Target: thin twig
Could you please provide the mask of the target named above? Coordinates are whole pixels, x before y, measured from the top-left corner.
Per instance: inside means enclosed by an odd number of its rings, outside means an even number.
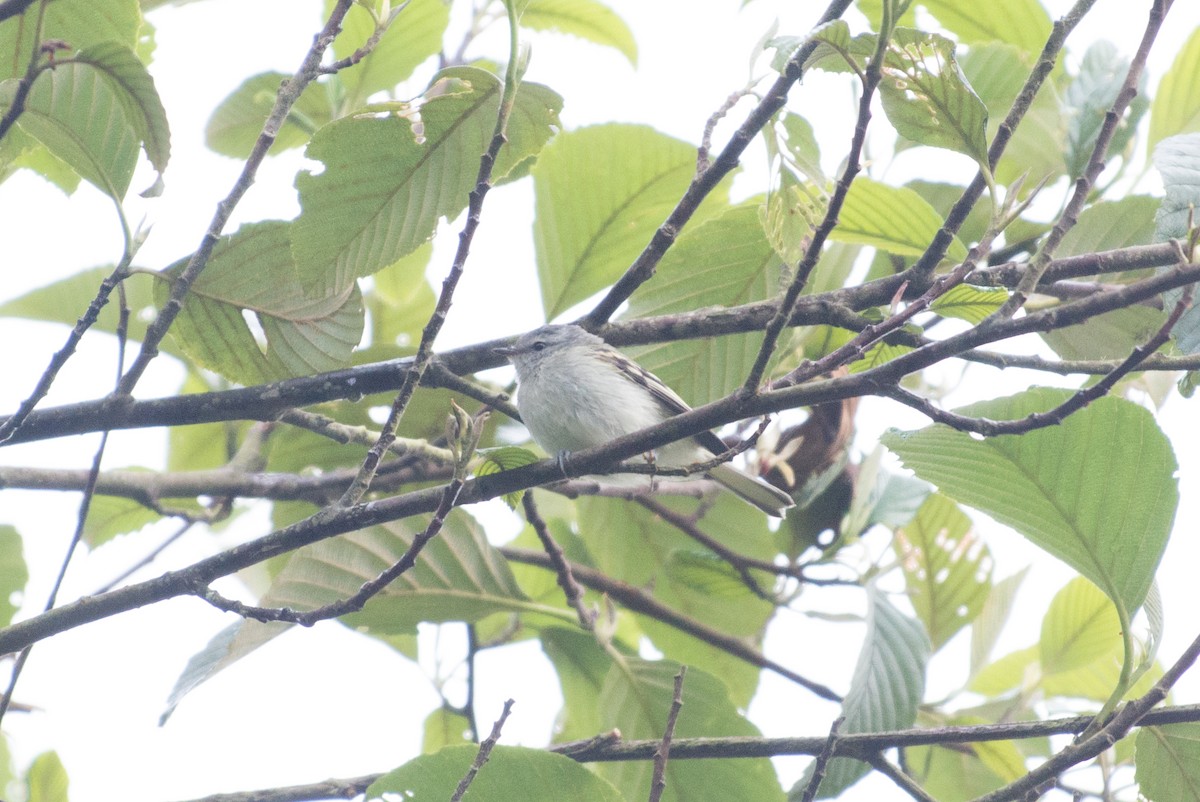
[[[572,575],[583,585],[606,594],[612,599],[628,609],[658,620],[751,664],[771,671],[805,688],[824,699],[840,702],[842,698],[829,688],[806,678],[770,659],[741,640],[681,614],[642,590],[610,577],[596,570],[577,564],[571,564]],[[540,552],[512,547],[500,547],[501,553],[511,561],[540,566],[549,570],[553,569],[550,559]]]
[[[881,752],[867,758],[871,766],[890,779],[902,790],[918,802],[938,802],[935,798],[930,795],[911,777],[890,761]]]
[[[682,690],[687,669],[687,665],[681,665],[674,679],[674,690],[672,700],[662,738],[659,747],[654,756],[651,786],[648,802],[659,802],[667,785],[665,774],[670,752],[671,745],[679,713],[683,705]]]
[[[489,736],[481,742],[476,757],[468,771],[459,783],[449,802],[460,802],[476,776],[488,759],[492,750],[498,741],[504,724],[514,703],[513,699],[508,699],[504,704],[503,711],[495,723]]]
[[[526,518],[538,537],[554,569],[558,584],[562,589],[569,605],[576,611],[581,627],[588,631],[593,631],[598,610],[587,608],[583,600],[584,590],[574,577],[569,564],[562,549],[550,533],[545,520],[541,517],[534,500],[532,491],[525,491],[522,501]]]

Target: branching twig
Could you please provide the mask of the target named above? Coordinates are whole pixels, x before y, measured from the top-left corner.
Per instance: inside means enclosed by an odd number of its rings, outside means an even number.
[[[825,774],[828,763],[832,757],[837,743],[839,728],[845,720],[845,715],[837,717],[832,723],[823,748],[817,755],[812,767],[812,774],[800,798],[801,802],[812,802],[815,798]]]

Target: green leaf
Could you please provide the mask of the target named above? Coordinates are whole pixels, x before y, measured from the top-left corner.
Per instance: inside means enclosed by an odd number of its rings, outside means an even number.
[[[959,284],[942,295],[931,304],[931,310],[944,317],[956,318],[965,320],[974,325],[979,324],[1003,304],[1009,295],[1005,289],[979,287],[963,284]]]
[[[170,154],[170,132],[165,110],[158,94],[153,78],[132,48],[115,42],[106,42],[81,50],[75,58],[100,70],[109,80],[124,108],[127,118],[134,127],[148,159],[160,176],[166,168]]]
[[[368,603],[364,610],[339,619],[351,627],[385,636],[410,632],[422,621],[475,621],[501,610],[521,611],[531,607],[517,585],[503,557],[488,543],[482,531],[465,515],[451,513],[442,531],[425,546],[416,565]],[[349,597],[399,559],[426,524],[428,518],[414,517],[403,521],[356,531],[302,548],[293,554],[260,601],[261,606],[309,610]],[[192,689],[288,629],[290,624],[245,619],[220,632],[199,652],[193,656],[172,691],[163,721]]]
[[[1200,797],[1200,723],[1189,722],[1141,728],[1136,737],[1136,779],[1139,785],[1139,795],[1155,802],[1193,802]]]
[[[979,615],[991,590],[991,577],[994,561],[985,543],[980,539],[969,518],[946,496],[935,494],[928,497],[911,522],[897,530],[893,545],[905,576],[907,592],[915,612],[924,625],[936,652],[956,633]]]
[[[520,26],[536,30],[548,30],[573,35],[600,45],[612,47],[625,56],[632,66],[637,67],[637,45],[632,32],[624,21],[608,7],[595,0],[530,0],[521,15]]]
[[[120,535],[136,531],[148,524],[159,520],[162,516],[142,504],[130,499],[112,496],[97,495],[90,504],[83,532],[83,540],[89,547],[94,548]]]
[[[422,749],[424,754],[436,753],[445,747],[471,743],[468,737],[470,730],[470,721],[460,713],[443,706],[431,712],[425,719]]]
[[[897,344],[895,345],[884,342],[879,342],[869,347],[862,357],[851,363],[847,369],[850,374],[861,373],[891,361],[914,350],[911,346]]]
[[[890,528],[902,526],[909,523],[930,494],[930,488],[925,482],[903,474],[886,470],[882,465],[884,450],[878,446],[862,463],[854,483],[853,494],[840,529],[846,535],[857,536],[874,524],[882,524]]]
[[[1040,54],[1051,32],[1052,22],[1039,0],[1007,0],[1003,3],[964,5],[956,0],[921,0],[921,4],[948,30],[956,35],[960,42],[971,45],[998,42],[1007,42],[1030,54]]]
[[[0,316],[60,323],[73,326],[95,297],[100,284],[113,273],[113,267],[98,267],[84,270],[59,281],[33,290],[0,305]],[[145,277],[134,275],[124,281],[127,301],[131,312],[129,319],[129,338],[139,342],[145,335],[146,321],[157,311],[152,294],[152,282]],[[110,302],[101,309],[93,330],[115,333],[119,318],[118,305]],[[169,341],[164,341],[163,350],[174,355],[179,353]]]
[[[839,730],[841,734],[876,732],[909,728],[913,723],[924,692],[926,663],[929,657],[929,642],[920,624],[904,616],[889,603],[882,592],[872,587],[869,593],[870,605],[867,618],[867,632],[842,710],[845,720]],[[827,765],[825,775],[818,789],[817,798],[834,798],[868,772],[869,765],[850,758],[833,758]],[[792,790],[804,788],[810,778],[807,773]]]
[[[9,525],[0,525],[0,627],[7,627],[20,605],[28,578],[28,570],[23,557],[21,537],[16,529]],[[0,776],[5,768],[0,764]]]
[[[641,125],[607,124],[561,133],[542,151],[532,171],[536,196],[535,243],[539,282],[545,314],[548,320],[614,282],[644,248],[659,225],[667,217],[696,172],[695,147]],[[724,183],[707,198],[708,212],[726,203],[728,183]]]
[[[1106,41],[1098,41],[1090,46],[1084,56],[1079,73],[1066,89],[1064,100],[1068,122],[1066,160],[1068,176],[1074,179],[1082,174],[1090,158],[1106,115],[1122,86],[1129,66],[1129,60],[1121,57],[1115,45]],[[1119,154],[1129,140],[1147,106],[1143,90],[1130,104],[1112,139],[1108,153]]]
[[[449,19],[449,5],[441,0],[412,0],[401,11],[382,36],[373,51],[357,64],[338,72],[338,78],[347,89],[346,108],[354,108],[362,104],[371,94],[391,89],[408,78],[419,65],[440,51]],[[341,32],[333,42],[334,56],[339,59],[348,58],[375,33],[375,24],[367,10],[355,3],[346,15]],[[331,0],[325,0],[325,12],[327,16],[334,4]]]
[[[306,155],[325,164],[321,173],[302,172],[296,179],[302,211],[294,226],[293,247],[302,284],[309,289],[330,287],[344,289],[357,277],[371,274],[416,249],[432,236],[439,217],[453,218],[466,206],[468,194],[475,184],[481,158],[492,138],[502,86],[497,77],[475,67],[445,69],[434,78],[434,85],[458,88],[428,99],[419,107],[423,131],[419,138],[405,116],[357,116],[338,120],[317,131],[308,146]],[[519,88],[508,130],[508,142],[497,161],[495,177],[503,177],[539,150],[557,126],[561,98],[545,87],[527,83]]]
[[[1183,238],[1188,235],[1189,224],[1195,216],[1194,210],[1200,207],[1200,132],[1173,136],[1163,140],[1154,149],[1153,162],[1161,177],[1165,194],[1157,214],[1155,239],[1159,241],[1175,238]]]
[[[1022,686],[1031,678],[1032,667],[1036,666],[1038,658],[1038,650],[1035,645],[1008,654],[977,670],[972,677],[968,685],[968,690],[989,697],[995,697]],[[1039,679],[1038,674],[1033,674],[1031,679]]]
[[[108,0],[98,3],[93,0],[57,0],[46,5],[39,41],[35,41],[36,20],[44,4],[34,3],[18,18],[6,20],[0,27],[0,51],[4,56],[0,61],[0,79],[23,76],[34,49],[43,41],[55,39],[67,42],[73,49],[86,49],[102,43],[112,42],[131,47],[137,47],[142,20],[137,0]]]
[[[1174,473],[1178,466],[1170,445],[1149,411],[1122,399],[1106,396],[1067,418],[1058,426],[979,440],[941,424],[913,432],[889,431],[882,440],[918,476],[936,485],[945,494],[996,518],[1084,575],[1132,614],[1144,600],[1169,535],[1179,497]],[[1071,395],[1066,391],[1037,388],[1018,395],[979,403],[959,410],[963,415],[1013,421],[1052,408]]]
[[[815,29],[806,37],[785,36],[774,39],[767,45],[778,50],[772,61],[772,67],[781,73],[797,50],[808,41],[814,41],[818,44],[804,64],[804,70],[817,69],[833,72],[849,72],[852,68],[861,70],[876,50],[877,35],[869,33],[851,37],[848,23],[839,19],[824,24]]]
[[[1082,211],[1076,224],[1064,235],[1056,252],[1058,258],[1124,248],[1153,242],[1155,234],[1155,215],[1160,205],[1160,199],[1148,196],[1131,195],[1115,201],[1102,201],[1089,206]],[[1134,271],[1129,276],[1144,277],[1144,271]]]
[[[41,74],[34,82],[18,124],[23,130],[43,144],[87,181],[119,202],[127,191],[137,159],[138,139],[136,127],[126,113],[121,93],[101,72],[88,64],[62,64],[52,71]],[[0,107],[6,109],[11,105],[16,86],[15,80],[0,84]]]
[[[759,224],[758,203],[750,203],[731,208],[715,218],[687,228],[661,261],[655,277],[634,294],[622,319],[634,319],[718,307],[731,307],[777,296],[781,273],[780,262]],[[698,405],[723,397],[741,385],[761,346],[761,332],[665,343],[627,349],[631,356],[680,394],[689,404]]]
[[[920,144],[949,149],[967,155],[980,164],[987,164],[987,142],[985,136],[988,117],[987,108],[968,83],[956,60],[954,43],[942,36],[904,28],[895,30],[885,57],[880,86],[881,101],[888,118],[902,136]]]
[[[1200,131],[1200,84],[1194,79],[1200,72],[1200,29],[1196,29],[1178,52],[1174,61],[1161,80],[1151,108],[1147,147],[1152,153],[1159,142],[1173,135]]]
[[[436,296],[425,276],[425,271],[432,254],[432,244],[426,243],[413,252],[375,274],[372,278],[373,289],[365,298],[372,325],[371,334],[373,357],[390,358],[415,353],[423,329],[435,309]]]
[[[559,714],[554,740],[559,743],[592,737],[603,730],[598,700],[605,678],[613,663],[607,652],[599,646],[593,634],[560,627],[546,627],[539,632],[542,648],[552,663],[558,677],[563,699],[563,707]]]
[[[199,364],[237,382],[250,385],[292,376],[309,375],[348,366],[351,352],[362,337],[363,316],[360,292],[353,282],[340,293],[330,292],[322,297],[306,295],[297,278],[291,254],[292,224],[276,221],[249,224],[217,244],[206,267],[191,288],[171,334],[181,349]],[[243,315],[253,313],[266,339],[261,346]],[[171,279],[186,267],[186,258],[167,269],[166,276]],[[156,289],[164,302],[168,284],[162,281]]]
[[[1100,589],[1083,577],[1076,577],[1055,595],[1043,619],[1039,644],[1039,656],[1043,671],[1047,674],[1060,673],[1087,666],[1121,648],[1121,628],[1115,607]]]
[[[26,802],[68,802],[68,792],[69,780],[61,760],[55,751],[40,753],[32,762],[26,774]]]
[[[839,222],[829,237],[836,241],[870,245],[896,255],[916,257],[923,253],[944,222],[931,205],[911,189],[891,186],[860,176],[852,183],[839,216]],[[947,252],[948,259],[960,261],[966,258],[967,250],[956,237]]]
[[[1012,610],[1012,603],[1018,589],[1028,572],[1026,567],[998,582],[994,583],[979,613],[972,623],[970,651],[970,675],[974,676],[986,663]]]
[[[697,550],[694,541],[642,507],[621,500],[590,497],[578,501],[580,536],[587,542],[598,570],[634,586],[651,588],[654,598],[676,611],[717,630],[743,639],[748,643],[760,643],[763,629],[775,610],[771,604],[749,593],[737,599],[715,597],[690,585],[686,576],[681,579],[671,566],[677,552]],[[659,651],[671,659],[703,669],[725,681],[735,705],[747,705],[758,683],[759,670],[672,626],[640,615],[637,622]],[[771,559],[776,552],[765,518],[728,493],[720,493],[697,526],[717,539],[729,531],[738,531],[737,552],[757,559]],[[685,515],[697,507],[696,501],[662,496],[662,503]]]
[[[29,169],[41,176],[58,188],[66,195],[71,195],[78,187],[81,178],[68,164],[50,152],[45,146],[22,131],[19,126],[13,126],[0,142],[0,182],[4,181],[21,168]]]
[[[1028,172],[1031,181],[1062,175],[1066,171],[1061,145],[1066,135],[1066,123],[1055,83],[1045,82],[1009,142],[995,172],[999,182],[1010,183],[1023,173]],[[989,115],[987,137],[990,141],[1007,115],[1034,63],[1033,56],[1014,45],[993,41],[985,41],[972,44],[960,58],[960,65],[966,78],[987,107]]]
[[[770,193],[765,206],[759,208],[760,224],[779,259],[789,264],[798,262],[802,257],[815,229],[820,223],[827,209],[828,199],[824,193],[801,181],[788,169],[784,168],[779,171],[778,184]]]
[[[281,72],[265,72],[247,78],[215,108],[205,128],[205,143],[212,151],[241,160],[248,157],[274,105],[280,85],[291,77]],[[284,120],[268,153],[273,155],[288,149],[305,146],[316,131],[332,119],[333,112],[328,88],[324,83],[311,82],[305,88]]]
[[[672,661],[648,661],[630,657],[611,667],[602,689],[599,704],[604,730],[617,728],[628,739],[661,739],[674,692],[674,678],[680,666]],[[764,759],[669,761],[666,766],[664,802],[712,798],[715,790],[724,799],[752,800],[756,802],[783,801],[783,793],[769,760]],[[683,703],[676,722],[675,737],[758,736],[758,730],[738,713],[727,697],[725,686],[715,676],[689,666],[682,688]],[[599,764],[599,773],[612,781],[627,799],[641,799],[650,785],[652,766],[649,760]]]
[[[1120,359],[1125,357],[1136,347],[1144,343],[1160,329],[1166,318],[1166,312],[1147,306],[1134,306],[1108,312],[1088,319],[1084,325],[1078,325],[1043,333],[1042,338],[1062,359]],[[1177,325],[1175,332],[1177,338],[1188,329]]]
[[[527,449],[514,446],[505,446],[496,448],[482,449],[477,452],[483,459],[476,466],[474,470],[476,476],[482,477],[534,463],[541,459],[538,455]],[[505,494],[504,499],[510,508],[515,509],[524,491],[518,491],[513,493]]]
[[[582,765],[568,757],[533,748],[496,745],[491,751],[489,759],[472,781],[466,798],[480,800],[521,800],[525,802],[561,802],[566,788],[572,798],[601,802],[625,802],[623,797],[613,786]],[[434,754],[423,755],[378,778],[366,791],[366,800],[399,799],[429,800],[450,798],[476,758],[478,746],[470,744],[446,747]]]

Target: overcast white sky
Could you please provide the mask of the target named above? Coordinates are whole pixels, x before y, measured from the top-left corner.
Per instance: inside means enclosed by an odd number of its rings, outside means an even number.
[[[165,728],[156,725],[168,693],[188,657],[231,620],[196,600],[183,599],[140,610],[53,638],[36,647],[16,695],[42,712],[6,716],[4,728],[20,765],[44,749],[57,748],[69,769],[74,802],[168,800],[386,770],[419,753],[419,722],[438,700],[421,670],[381,646],[329,624],[286,635],[192,693]],[[783,33],[804,33],[824,3],[721,0],[707,3],[616,0],[611,3],[633,28],[642,52],[637,72],[617,53],[564,37],[536,36],[528,79],[549,84],[567,99],[562,119],[569,128],[607,120],[642,122],[695,142],[707,118],[745,80],[750,49],[778,15]],[[202,148],[203,127],[212,108],[246,76],[269,69],[293,72],[319,24],[316,1],[208,0],[153,14],[158,48],[152,68],[171,121],[174,153],[163,198],[138,206],[155,227],[137,262],[160,268],[193,249],[241,165]],[[31,176],[16,176],[0,189],[6,253],[21,254],[6,270],[1,299],[119,257],[120,245],[109,204],[86,186],[69,199]],[[489,197],[479,238],[441,342],[444,347],[527,329],[541,322],[532,268],[530,191],[528,185],[502,188]],[[478,711],[481,723],[491,721],[508,695],[518,699],[503,742],[544,744],[557,708],[557,682],[533,643],[485,653],[480,661]],[[25,535],[32,574],[30,605],[40,608],[73,527],[74,501],[57,495],[0,491],[0,522],[14,522]],[[1194,616],[1194,548],[1189,542],[1196,509],[1189,501],[1161,573],[1168,621],[1162,659],[1171,661],[1200,628]],[[15,407],[66,334],[64,328],[0,320],[0,341],[21,344],[6,351],[0,411]],[[844,632],[786,613],[768,644],[769,653],[817,679],[842,687],[856,656],[857,643],[814,668],[802,647]],[[752,707],[752,717],[769,735],[821,735],[835,713],[767,674],[761,688],[772,704]],[[294,216],[293,175],[302,159],[296,151],[266,163],[234,220]],[[70,599],[104,584],[164,534],[159,529],[105,549],[74,564],[61,598]],[[91,337],[47,403],[96,397],[109,380],[113,341]],[[986,529],[1004,575],[1034,561],[1030,586],[1056,590],[1070,574],[1011,533]],[[1143,24],[1143,3],[1101,0],[1078,40],[1105,36],[1131,54]],[[91,459],[92,437],[0,449],[3,464],[82,467]],[[795,107],[815,120],[848,108],[853,96],[841,85],[815,75],[793,93]],[[159,465],[164,433],[152,431],[115,433],[106,465]],[[1176,47],[1200,22],[1200,4],[1178,1],[1149,67],[1154,80],[1168,65]],[[887,426],[919,426],[923,419],[878,405],[861,416],[863,449]],[[174,548],[153,572],[190,562],[213,551],[213,542],[199,536]],[[144,397],[173,393],[180,373],[162,359],[138,391]],[[1015,648],[1035,641],[1041,605],[1035,599],[1005,642]],[[1185,501],[1198,496],[1200,467],[1177,439]],[[831,124],[823,133],[825,155],[835,167],[849,132]],[[1163,423],[1178,436],[1195,408],[1173,401]],[[896,166],[918,175],[954,161],[941,156]],[[1200,681],[1189,678],[1179,685],[1178,701],[1200,700]],[[246,536],[269,531],[265,514],[238,525]],[[749,158],[744,192],[752,191],[757,164]],[[956,678],[935,674],[930,687],[951,687]],[[439,250],[432,271],[445,271],[450,256]],[[446,627],[445,641],[462,641],[461,627]],[[800,763],[781,763],[790,783]],[[830,592],[819,606],[837,605]]]

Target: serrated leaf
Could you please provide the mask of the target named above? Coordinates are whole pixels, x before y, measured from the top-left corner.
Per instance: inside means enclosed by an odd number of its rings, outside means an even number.
[[[938,650],[956,633],[975,619],[982,609],[991,589],[991,575],[994,562],[987,547],[979,537],[968,517],[946,496],[935,494],[928,497],[911,522],[897,530],[893,545],[905,577],[908,596],[918,617],[924,624],[934,650]]]
[[[867,630],[857,664],[842,706],[843,723],[839,729],[840,734],[875,732],[908,728],[913,724],[924,692],[926,663],[929,657],[929,644],[923,629],[919,623],[904,616],[889,603],[881,591],[870,588]],[[837,796],[869,771],[869,765],[850,758],[832,758],[827,766],[816,796],[823,799]],[[795,786],[800,789],[804,788],[809,778],[807,773]]]
[[[605,680],[598,705],[604,729],[618,729],[624,738],[661,738],[674,692],[674,679],[680,665],[670,661],[651,661],[627,658],[611,668]],[[744,759],[740,760],[668,761],[666,768],[664,802],[710,798],[716,788],[725,799],[753,800],[757,802],[784,801],[783,793],[769,759]],[[684,679],[682,694],[683,703],[676,723],[675,738],[714,736],[757,736],[759,731],[737,712],[720,680],[697,668],[689,667]],[[640,799],[650,785],[652,766],[649,761],[599,764],[599,773],[612,781],[627,799]]]
[[[942,295],[931,304],[931,310],[942,316],[965,320],[974,325],[979,324],[1003,304],[1008,297],[1008,293],[1005,289],[977,287],[960,283]]]
[[[348,366],[351,352],[361,339],[363,323],[361,295],[353,282],[340,293],[331,292],[319,297],[306,295],[297,278],[291,254],[292,224],[274,220],[246,225],[216,245],[208,264],[184,299],[184,307],[170,333],[181,349],[199,364],[247,386],[287,377],[323,372]],[[252,312],[266,338],[261,346],[243,316]],[[182,260],[166,270],[168,279],[184,269],[187,260]],[[156,290],[164,301],[168,284],[162,281]]]
[[[410,253],[431,237],[440,217],[452,218],[464,209],[494,129],[503,84],[494,76],[480,68],[463,67],[444,70],[434,77],[435,86],[455,81],[461,90],[435,96],[420,105],[422,132],[418,139],[410,119],[400,116],[360,116],[338,120],[317,131],[308,146],[306,155],[325,164],[319,175],[304,171],[296,177],[302,211],[295,223],[293,247],[301,280],[306,288],[346,288],[356,277],[368,275]],[[527,83],[518,90],[508,129],[508,144],[501,150],[494,173],[500,179],[537,152],[555,130],[561,98],[545,87]]]
[[[45,5],[39,38],[35,42],[36,20],[43,9],[41,4],[33,4],[19,17],[5,21],[0,27],[0,52],[5,55],[0,61],[0,79],[22,76],[29,62],[34,48],[46,40],[55,39],[67,42],[73,49],[85,49],[105,42],[115,42],[132,48],[137,46],[142,20],[137,0],[108,0],[99,4],[93,0],[57,0]]]
[[[502,556],[488,543],[482,531],[465,515],[451,513],[442,531],[425,546],[415,567],[392,583],[361,611],[339,619],[346,625],[386,636],[412,632],[420,621],[474,621],[501,610],[523,610],[530,607]],[[258,604],[263,606],[310,610],[354,595],[365,581],[373,579],[401,557],[428,519],[419,517],[344,534],[303,548],[293,554]],[[290,628],[290,624],[244,620],[220,632],[199,652],[193,656],[172,691],[163,720],[169,716],[186,694],[225,668]]]
[[[839,19],[824,24],[813,30],[809,37],[778,37],[767,44],[778,51],[772,61],[772,67],[781,73],[797,49],[811,39],[817,42],[816,47],[803,65],[805,70],[816,69],[833,72],[848,72],[854,69],[861,69],[876,50],[877,35],[870,33],[851,36],[848,24]]]
[[[520,26],[536,30],[548,30],[573,35],[594,43],[614,48],[624,56],[632,66],[637,67],[637,45],[632,32],[624,21],[608,7],[595,0],[530,0],[523,11],[520,20]]]
[[[570,789],[571,797],[599,802],[625,802],[623,798],[613,786],[571,758],[534,748],[497,745],[492,750],[488,760],[472,780],[467,797],[482,800],[521,800],[525,802],[562,802],[564,789]],[[449,799],[476,758],[478,745],[446,746],[435,754],[422,755],[389,772],[373,782],[366,791],[366,800],[412,799],[417,800]]]
[[[53,154],[64,161],[84,179],[115,200],[120,201],[127,191],[137,159],[138,138],[135,126],[128,118],[119,92],[100,71],[89,65],[69,63],[43,73],[34,82],[18,124],[24,131],[47,147]],[[6,110],[11,104],[16,87],[16,80],[0,83],[0,107]]]
[[[418,66],[441,50],[443,39],[449,20],[449,5],[441,0],[413,0],[404,6],[370,53],[356,64],[339,72],[337,76],[347,91],[346,108],[357,108],[373,93],[392,89],[399,83],[409,78]],[[375,33],[375,24],[367,10],[357,5],[351,7],[344,20],[341,32],[333,42],[334,56],[339,59],[348,58]],[[325,0],[325,14],[329,14],[334,4],[331,0]]]
[[[215,108],[205,128],[205,143],[211,150],[226,156],[243,159],[249,155],[273,107],[280,85],[291,77],[281,72],[265,72],[247,78]],[[268,152],[272,155],[307,144],[315,132],[331,120],[333,113],[328,87],[322,83],[309,82],[285,118]]]
[[[621,319],[633,319],[717,307],[730,307],[775,297],[780,281],[780,262],[759,224],[758,204],[750,203],[731,208],[713,219],[688,227],[660,263],[655,278],[635,293]],[[628,354],[666,383],[691,404],[697,405],[721,398],[741,385],[760,348],[762,333],[746,334],[664,343],[628,349]]]
[[[170,132],[165,110],[160,99],[153,79],[142,62],[131,48],[115,42],[105,42],[79,51],[75,58],[100,70],[118,90],[118,98],[122,102],[127,118],[134,127],[148,159],[160,175],[166,168],[170,154]]]
[[[546,318],[551,318],[614,282],[628,267],[672,209],[696,172],[695,147],[641,125],[607,124],[561,133],[541,153],[532,171],[536,198],[534,233],[539,283]],[[727,200],[728,182],[723,182],[706,200],[700,219],[693,217],[692,226]]]
[[[708,595],[715,599],[740,599],[748,597],[752,592],[741,575],[729,562],[711,553],[680,550],[671,553],[664,567],[666,575],[670,580],[692,591]]]
[[[770,192],[765,206],[760,207],[761,226],[775,252],[783,262],[793,264],[801,259],[815,229],[820,223],[827,208],[828,198],[820,191],[799,181],[788,168],[780,169],[777,186]]]
[[[1067,112],[1066,166],[1069,177],[1076,178],[1082,174],[1090,158],[1106,115],[1122,86],[1129,66],[1129,60],[1121,57],[1115,45],[1106,41],[1099,41],[1092,44],[1084,55],[1079,73],[1067,88],[1064,96]],[[1143,90],[1129,105],[1113,136],[1108,153],[1119,154],[1129,140],[1147,106]]]
[[[0,525],[0,627],[7,627],[13,616],[19,608],[28,578],[28,570],[23,557],[21,537],[15,527],[8,525]],[[0,764],[0,775],[5,770]]]
[[[1194,77],[1200,73],[1200,29],[1196,29],[1177,54],[1173,63],[1163,76],[1158,86],[1151,108],[1147,145],[1149,151],[1153,152],[1157,144],[1168,137],[1180,134],[1200,131],[1200,86]]]
[[[965,6],[956,0],[921,0],[921,4],[964,44],[1007,42],[1030,54],[1040,53],[1051,32],[1053,23],[1039,0],[1008,0],[1001,4],[973,4]]]
[[[1197,215],[1194,210],[1200,208],[1200,132],[1173,136],[1161,141],[1153,151],[1153,162],[1161,177],[1165,193],[1156,217],[1156,228],[1155,239],[1159,241],[1187,236],[1190,224],[1194,226]]]
[[[1200,797],[1200,722],[1143,727],[1136,736],[1136,777],[1141,797],[1160,802],[1193,802]]]
[[[917,257],[923,253],[944,222],[934,209],[914,191],[901,187],[894,187],[860,176],[852,183],[839,216],[839,222],[829,237],[836,241],[869,245],[896,255]],[[948,258],[959,262],[967,257],[967,250],[956,237],[947,251]]]
[[[991,515],[1083,574],[1132,613],[1143,601],[1169,535],[1179,496],[1174,474],[1177,464],[1170,445],[1148,411],[1123,399],[1104,396],[1057,426],[979,440],[940,424],[914,432],[888,431],[882,441],[912,470],[951,497]],[[1044,412],[1068,398],[1068,391],[1038,388],[1013,396],[979,403],[959,410],[963,415],[1014,421],[1034,412]]]
[[[948,149],[965,154],[981,164],[987,164],[987,144],[985,136],[988,117],[987,108],[968,83],[956,60],[954,43],[942,36],[905,28],[897,28],[890,42],[882,70],[880,94],[883,107],[890,121],[901,135],[917,143]]]

